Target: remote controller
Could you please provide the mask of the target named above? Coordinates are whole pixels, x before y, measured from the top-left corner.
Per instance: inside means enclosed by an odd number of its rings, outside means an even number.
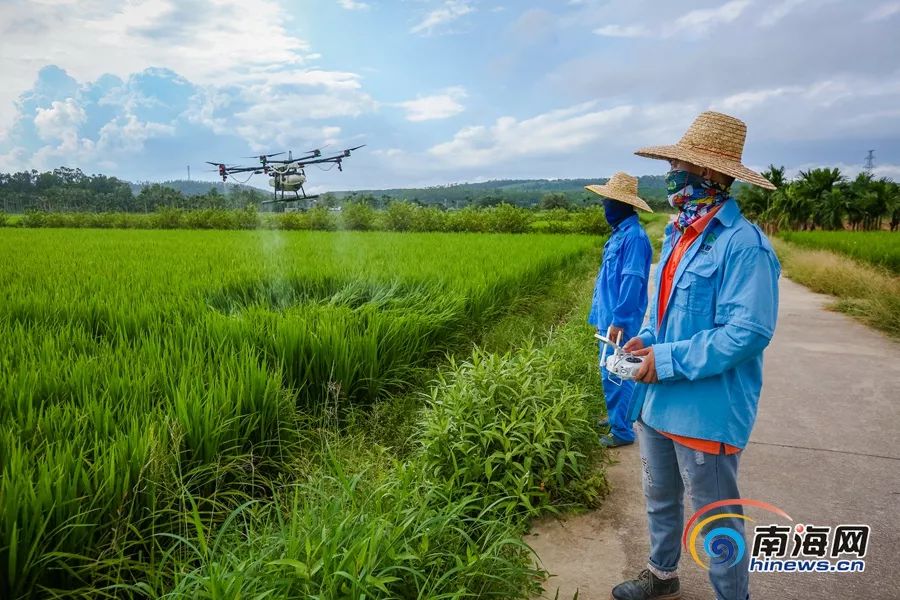
[[[639,357],[624,351],[619,344],[608,338],[597,333],[594,336],[604,344],[604,348],[600,361],[602,366],[607,370],[609,374],[614,375],[624,380],[634,380],[643,363],[643,357]],[[613,353],[607,356],[607,347],[612,347]]]

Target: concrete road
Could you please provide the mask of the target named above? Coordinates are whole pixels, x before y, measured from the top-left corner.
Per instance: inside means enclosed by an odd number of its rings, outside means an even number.
[[[776,334],[765,356],[765,378],[758,419],[741,464],[740,483],[743,497],[766,501],[786,511],[797,522],[817,525],[868,524],[872,527],[864,573],[846,574],[779,573],[751,574],[751,592],[753,599],[900,599],[900,433],[900,345],[843,315],[824,309],[830,300],[782,277],[779,321]],[[572,598],[576,591],[580,600],[606,599],[614,585],[645,567],[648,554],[648,539],[641,479],[639,450],[636,445],[613,452],[618,462],[608,470],[613,491],[601,510],[538,522],[526,539],[551,575],[544,597]],[[704,571],[688,557],[683,557],[680,568],[684,600],[714,598]],[[749,515],[771,524],[768,513],[748,510]]]

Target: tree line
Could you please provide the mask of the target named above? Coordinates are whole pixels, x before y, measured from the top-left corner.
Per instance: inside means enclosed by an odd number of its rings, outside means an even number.
[[[375,209],[385,209],[394,201],[403,201],[422,206],[434,206],[448,211],[466,207],[485,208],[506,204],[526,208],[574,210],[599,204],[601,199],[583,188],[590,183],[604,183],[607,179],[507,180],[418,188],[328,193],[309,201],[303,200],[286,204],[262,204],[271,198],[271,194],[253,187],[230,184],[223,186],[210,182],[177,180],[158,183],[135,184],[105,175],[87,175],[79,169],[61,167],[51,171],[41,172],[34,170],[0,174],[0,211],[7,213],[45,212],[111,212],[148,213],[167,208],[190,210],[221,209],[240,209],[251,205],[276,211],[312,208],[318,206],[333,208],[355,203],[363,203]],[[664,178],[660,176],[641,176],[639,180],[640,194],[655,208],[666,207]]]
[[[269,193],[246,186],[227,185],[221,193],[218,186],[207,182],[187,187],[177,181],[138,186],[114,177],[84,174],[80,169],[61,167],[48,172],[28,171],[0,174],[0,213],[152,213],[164,210],[231,210],[263,207],[276,212],[364,205],[376,210],[385,210],[396,201],[451,211],[467,208],[488,208],[504,205],[545,210],[577,210],[600,204],[599,197],[583,189],[583,185],[606,180],[511,180],[410,189],[328,193],[311,200],[262,205],[272,197]],[[763,174],[778,187],[774,191],[738,184],[733,189],[745,215],[770,230],[839,230],[846,227],[855,230],[877,230],[887,225],[893,232],[900,227],[900,186],[895,182],[864,172],[850,179],[835,168],[821,168],[801,171],[795,179],[788,181],[784,167],[771,166]],[[641,176],[639,180],[639,193],[656,210],[669,210],[666,198],[664,178],[660,176]],[[186,193],[182,190],[201,191],[205,187],[205,193]]]
[[[886,223],[892,232],[900,228],[900,185],[886,178],[876,178],[869,172],[862,172],[853,178],[846,177],[838,168],[820,168],[801,171],[795,179],[788,181],[784,167],[771,166],[761,174],[778,187],[773,191],[744,185],[737,194],[743,213],[750,219],[758,222],[770,230],[840,230],[846,228],[854,230],[881,230]]]
[[[187,194],[167,184],[151,184],[140,186],[135,194],[135,186],[117,178],[98,174],[88,175],[78,169],[61,167],[44,173],[35,170],[10,173],[0,173],[0,211],[7,213],[50,212],[152,212],[164,208],[187,209],[240,209],[252,205],[257,206],[271,196],[261,190],[240,186],[226,186],[224,194],[215,186],[207,184],[205,194]]]
[[[346,201],[363,202],[376,209],[386,208],[393,200],[402,200],[423,206],[437,206],[452,210],[469,206],[482,208],[504,204],[528,208],[551,209],[555,208],[576,209],[599,204],[601,198],[583,188],[587,185],[606,183],[607,178],[586,179],[526,180],[494,180],[485,182],[453,184],[420,188],[404,188],[334,192],[334,204],[342,204]],[[639,176],[639,194],[655,209],[663,209],[667,206],[664,176]]]

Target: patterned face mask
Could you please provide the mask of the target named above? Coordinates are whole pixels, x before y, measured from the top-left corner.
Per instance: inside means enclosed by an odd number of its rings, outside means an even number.
[[[666,176],[667,194],[669,205],[680,210],[675,225],[682,231],[728,199],[729,188],[725,186],[684,170],[672,170]]]

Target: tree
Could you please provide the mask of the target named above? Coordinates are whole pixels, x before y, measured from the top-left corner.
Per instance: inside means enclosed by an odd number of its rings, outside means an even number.
[[[162,208],[179,208],[183,206],[185,202],[185,198],[182,193],[169,187],[158,184],[154,184],[143,188],[136,198],[136,203],[139,210],[146,212],[152,212]]]
[[[784,166],[778,167],[770,164],[767,170],[762,172],[762,175],[776,186],[777,190],[769,190],[754,186],[741,186],[737,195],[737,199],[742,211],[749,219],[761,222],[767,227],[777,223],[778,219],[777,211],[773,211],[773,205],[784,204],[782,197],[785,193],[786,182]]]
[[[476,205],[480,207],[493,207],[506,202],[505,196],[502,192],[498,191],[489,193],[481,197],[477,200]]]
[[[550,210],[558,208],[562,208],[568,210],[572,208],[571,203],[566,195],[561,192],[551,192],[543,195],[539,205],[540,209],[545,210]]]
[[[806,171],[801,171],[795,187],[796,202],[790,206],[796,210],[795,214],[790,215],[795,227],[799,225],[804,229],[812,229],[818,226],[825,228],[839,228],[843,227],[844,205],[840,196],[832,193],[838,185],[838,192],[845,179],[838,169],[820,168]]]

